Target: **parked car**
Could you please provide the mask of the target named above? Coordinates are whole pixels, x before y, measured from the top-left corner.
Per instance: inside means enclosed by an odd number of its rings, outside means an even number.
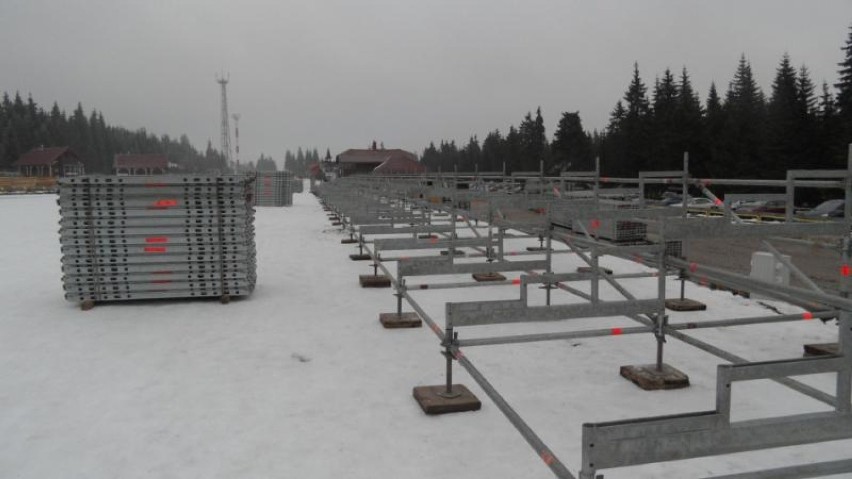
[[[813,208],[802,213],[800,216],[806,218],[822,218],[843,217],[845,206],[845,199],[835,199],[826,201]]]
[[[756,214],[772,214],[781,215],[785,214],[786,208],[786,200],[771,200],[773,201],[755,202],[749,205],[745,205],[737,209],[737,213]]]
[[[713,200],[706,198],[689,198],[687,202],[687,209],[716,209],[717,207]],[[682,207],[682,198],[680,202],[674,203],[669,206],[676,207]]]

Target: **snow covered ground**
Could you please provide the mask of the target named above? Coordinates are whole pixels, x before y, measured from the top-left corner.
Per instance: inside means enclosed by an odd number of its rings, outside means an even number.
[[[250,298],[222,305],[215,301],[178,301],[103,304],[86,313],[62,298],[55,196],[0,196],[0,436],[0,478],[352,478],[552,478],[552,474],[499,411],[461,368],[455,367],[457,381],[465,384],[484,401],[482,411],[436,417],[425,416],[411,396],[413,386],[443,383],[444,364],[437,339],[429,329],[385,330],[378,324],[378,313],[392,311],[396,302],[389,289],[360,289],[356,275],[372,272],[367,263],[348,261],[353,246],[339,244],[342,234],[330,225],[312,195],[296,195],[294,207],[257,209],[258,288]],[[716,365],[723,361],[672,339],[667,344],[666,361],[690,375],[692,387],[678,391],[645,392],[618,376],[619,365],[653,363],[656,344],[649,334],[466,349],[465,353],[574,474],[580,467],[580,427],[582,423],[713,409]],[[606,478],[692,478],[852,456],[852,440],[604,471]],[[835,341],[836,327],[816,320],[693,332],[694,336],[753,360],[799,357],[803,343]],[[735,420],[826,409],[822,404],[767,380],[736,384],[732,413]],[[767,315],[769,310],[752,300],[688,284],[688,296],[710,304],[703,313],[673,313],[671,321]],[[444,302],[518,297],[516,286],[487,287],[416,292],[415,298],[441,325]],[[591,327],[636,325],[624,318],[462,329],[462,339],[500,332],[537,332]],[[654,293],[655,279],[624,281],[641,298]],[[833,394],[834,376],[819,375],[801,380]],[[611,258],[603,263],[617,272],[639,271],[643,267]],[[579,263],[575,257],[560,255],[555,271],[572,271]],[[798,309],[775,302],[782,311],[794,313]],[[670,293],[675,295],[679,283],[669,281]]]

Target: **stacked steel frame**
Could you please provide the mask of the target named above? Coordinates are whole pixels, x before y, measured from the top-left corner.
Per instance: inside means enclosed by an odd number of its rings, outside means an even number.
[[[253,178],[237,176],[177,176],[131,177],[81,176],[59,180],[60,236],[62,256],[63,286],[67,300],[77,302],[172,298],[213,297],[227,298],[250,295],[256,283],[256,252],[254,234],[254,209],[252,205]]]
[[[258,172],[256,176],[254,197],[256,206],[272,206],[276,207],[287,206],[292,206],[295,187],[294,175],[290,172],[284,171],[282,172]]]

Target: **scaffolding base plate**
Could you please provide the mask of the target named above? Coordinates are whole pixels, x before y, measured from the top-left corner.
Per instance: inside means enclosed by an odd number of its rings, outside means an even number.
[[[344,238],[346,239],[341,239],[341,244],[354,244],[358,243],[358,239],[352,238]]]
[[[359,282],[362,288],[386,288],[391,286],[391,279],[384,275],[359,275]]]
[[[401,314],[395,313],[380,313],[379,320],[385,329],[417,328],[422,326],[422,320],[416,312],[406,312]]]
[[[674,298],[676,299],[669,299],[665,300],[665,305],[667,309],[674,311],[703,311],[707,309],[706,304],[698,301],[686,298],[682,299]]]
[[[579,273],[590,273],[594,272],[594,269],[590,266],[579,266],[576,271]],[[611,269],[603,267],[602,267],[597,268],[605,274],[610,275],[614,274],[613,273]]]
[[[820,356],[831,355],[835,355],[839,354],[839,343],[821,343],[819,344],[806,344],[803,346],[804,352],[804,357]]]
[[[493,272],[491,273],[476,273],[472,274],[473,279],[479,282],[504,281],[506,280],[506,277],[499,273]]]
[[[690,385],[688,375],[675,368],[664,363],[661,370],[657,371],[656,364],[644,365],[634,365],[622,366],[620,369],[620,375],[629,380],[644,390],[654,390],[677,389],[688,387]]]
[[[92,300],[85,300],[81,302],[79,306],[82,311],[88,311],[94,308],[95,304],[96,303]]]
[[[423,411],[428,415],[435,415],[460,412],[476,411],[481,408],[481,403],[472,392],[469,391],[465,386],[455,383],[452,387],[453,392],[460,394],[456,397],[446,398],[440,395],[446,390],[446,385],[430,386],[421,386],[413,388],[413,395]]]
[[[351,254],[350,256],[349,254],[349,258],[354,261],[365,261],[370,260],[372,259],[370,255],[368,254]]]

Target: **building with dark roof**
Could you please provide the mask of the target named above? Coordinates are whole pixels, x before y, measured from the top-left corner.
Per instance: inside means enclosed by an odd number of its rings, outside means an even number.
[[[419,173],[425,171],[414,153],[399,149],[349,149],[337,155],[336,160],[340,176],[371,174],[382,174]],[[383,171],[375,171],[381,167]]]
[[[113,170],[116,175],[146,175],[165,174],[168,170],[168,159],[166,155],[156,154],[116,154],[114,158]]]
[[[58,177],[73,176],[85,174],[85,166],[77,154],[70,147],[48,147],[50,148],[39,147],[31,150],[24,154],[13,164],[22,176]]]

